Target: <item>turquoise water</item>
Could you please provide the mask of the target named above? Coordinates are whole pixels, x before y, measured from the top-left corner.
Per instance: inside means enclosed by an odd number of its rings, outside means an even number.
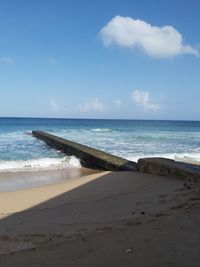
[[[156,121],[134,120],[99,120],[77,119],[48,119],[26,118],[0,118],[0,171],[32,170],[39,169],[52,169],[74,167],[80,167],[79,161],[74,157],[68,157],[57,151],[51,149],[42,142],[32,137],[31,130],[42,130],[62,137],[71,140],[100,149],[107,152],[132,160],[137,161],[138,158],[143,157],[155,156],[166,157],[187,162],[200,163],[200,122],[192,121]]]

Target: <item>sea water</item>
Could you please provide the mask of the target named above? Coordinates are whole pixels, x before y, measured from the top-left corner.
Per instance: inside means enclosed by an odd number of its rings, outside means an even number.
[[[35,138],[31,135],[32,130],[40,130],[77,142],[81,143],[130,160],[136,161],[142,157],[165,157],[181,161],[200,164],[200,122],[196,121],[165,121],[143,120],[106,120],[84,119],[54,119],[32,118],[0,118],[0,172],[19,171],[27,171],[70,168],[78,168],[81,166],[79,160],[73,156],[69,157],[58,151],[50,148],[42,141]]]

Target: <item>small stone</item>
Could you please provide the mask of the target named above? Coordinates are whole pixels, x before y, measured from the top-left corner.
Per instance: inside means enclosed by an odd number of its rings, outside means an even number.
[[[140,214],[142,215],[145,215],[145,212],[143,211],[142,210]]]
[[[133,249],[132,251],[132,248],[128,248],[127,250],[126,248],[126,254],[128,254],[132,253]]]

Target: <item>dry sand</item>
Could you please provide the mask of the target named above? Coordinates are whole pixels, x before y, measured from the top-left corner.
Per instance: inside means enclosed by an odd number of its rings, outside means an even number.
[[[82,177],[57,184],[53,184],[14,192],[0,192],[0,267],[17,266],[75,266],[154,266],[168,266],[193,267],[200,266],[200,186],[193,183],[191,189],[185,189],[183,181],[132,172],[101,172],[86,175]]]

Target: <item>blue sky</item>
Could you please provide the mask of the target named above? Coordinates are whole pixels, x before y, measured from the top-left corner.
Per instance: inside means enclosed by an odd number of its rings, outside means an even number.
[[[152,1],[146,0],[120,0],[101,1],[95,0],[36,0],[32,1],[18,0],[0,0],[0,116],[51,117],[82,118],[156,119],[166,119],[199,120],[200,116],[200,107],[199,103],[200,95],[200,37],[199,33],[200,23],[199,19],[200,1],[196,0],[171,0],[167,1],[163,0]]]

